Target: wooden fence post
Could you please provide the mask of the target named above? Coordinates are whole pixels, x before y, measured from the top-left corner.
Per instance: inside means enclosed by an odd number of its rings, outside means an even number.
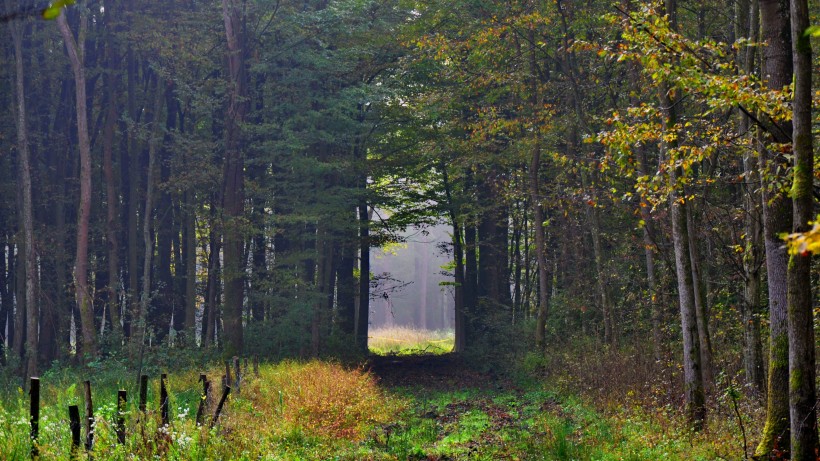
[[[203,388],[202,394],[200,398],[196,416],[196,425],[201,426],[203,422],[204,414],[206,405],[209,399],[210,381],[208,381],[206,374],[200,374],[200,381],[202,382]]]
[[[230,361],[226,360],[225,363],[225,371],[226,369],[225,378],[225,386],[229,388],[232,384],[231,366]]]
[[[85,445],[85,450],[91,450],[93,446],[94,430],[94,423],[93,406],[91,392],[91,384],[89,380],[84,381],[85,405],[85,430],[86,434]]]
[[[146,375],[141,375],[140,381],[139,394],[139,410],[144,414],[147,408],[147,398],[148,376]]]
[[[213,420],[211,422],[211,427],[213,427],[217,422],[223,408],[225,402],[231,390],[231,386],[226,386],[224,390],[221,398],[217,406],[214,416]]]
[[[71,460],[77,459],[77,453],[79,449],[81,436],[81,428],[79,410],[78,405],[71,405],[69,408],[69,422],[72,440],[70,455]]]
[[[240,366],[240,360],[238,356],[233,356],[234,372],[235,377],[234,380],[234,386],[236,390],[236,395],[239,395],[241,387],[240,388],[242,378]]]
[[[39,452],[38,441],[39,433],[39,416],[40,410],[39,406],[40,398],[40,381],[38,377],[31,377],[30,380],[30,430],[31,452],[32,458],[39,458]]]
[[[167,377],[166,373],[161,374],[160,391],[160,408],[162,425],[165,426],[169,425],[169,408],[168,393],[166,385]]]
[[[122,389],[118,391],[117,398],[117,408],[116,431],[118,442],[121,444],[125,444],[125,416],[127,397],[127,391]]]

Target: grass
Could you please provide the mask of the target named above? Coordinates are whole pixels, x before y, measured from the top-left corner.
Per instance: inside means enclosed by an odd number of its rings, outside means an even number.
[[[426,382],[423,373],[412,384],[388,387],[365,370],[322,361],[262,364],[259,376],[247,376],[240,395],[231,396],[216,427],[197,427],[194,420],[199,397],[198,371],[183,371],[170,374],[171,424],[160,428],[157,408],[158,380],[151,381],[148,414],[138,412],[132,389],[114,373],[92,373],[96,419],[93,459],[118,460],[209,460],[213,459],[262,460],[703,460],[742,458],[740,437],[730,417],[716,413],[707,431],[696,435],[687,431],[681,413],[674,404],[653,405],[625,393],[607,401],[586,390],[582,382],[566,382],[598,367],[590,362],[590,370],[577,369],[524,385],[475,377],[447,386]],[[42,386],[40,453],[42,460],[67,460],[71,458],[66,406],[77,403],[82,407],[80,371],[60,369],[43,375]],[[28,433],[28,396],[20,389],[0,395],[0,460],[30,460]],[[116,388],[129,387],[126,445],[118,445],[113,428]],[[207,371],[212,380],[221,375],[222,367],[215,366]],[[76,459],[92,459],[82,452]]]
[[[243,459],[330,459],[338,453],[352,452],[378,426],[394,420],[405,407],[405,402],[379,388],[373,376],[359,369],[349,369],[334,363],[313,361],[305,363],[291,362],[261,366],[259,377],[248,376],[239,395],[232,395],[225,406],[224,414],[214,428],[196,426],[195,417],[199,396],[198,373],[191,370],[169,375],[170,388],[171,422],[166,428],[160,425],[156,403],[159,392],[157,379],[151,382],[148,399],[151,408],[145,415],[138,411],[134,393],[130,393],[126,417],[128,438],[125,445],[118,445],[114,429],[116,390],[122,382],[92,382],[96,417],[93,458],[110,460],[155,459],[182,460]],[[67,422],[68,404],[83,404],[77,384],[53,376],[42,381],[39,451],[41,460],[71,460],[69,427]],[[0,407],[0,458],[7,460],[30,460],[28,397],[19,389],[10,395],[4,395]],[[220,375],[222,369],[214,367],[208,374],[212,379]],[[91,459],[85,453],[77,459]]]
[[[371,330],[369,334],[368,346],[371,352],[380,355],[405,355],[426,353],[427,354],[444,354],[452,351],[454,344],[454,330],[427,330],[404,327],[391,327]]]

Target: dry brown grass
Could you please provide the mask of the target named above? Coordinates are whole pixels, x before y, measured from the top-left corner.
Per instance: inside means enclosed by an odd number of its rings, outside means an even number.
[[[257,444],[263,440],[284,437],[296,431],[305,436],[340,440],[361,441],[376,424],[383,424],[391,420],[404,406],[403,402],[387,395],[378,386],[374,377],[361,369],[347,369],[339,364],[315,361],[305,363],[287,362],[277,365],[263,368],[259,377],[248,382],[247,389],[242,389],[242,397],[250,407],[235,413],[242,418],[229,418],[228,424],[233,430],[247,432],[247,438]]]

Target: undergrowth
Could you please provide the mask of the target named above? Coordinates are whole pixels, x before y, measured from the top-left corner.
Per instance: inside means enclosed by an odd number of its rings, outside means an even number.
[[[259,376],[248,373],[238,395],[230,395],[218,424],[197,426],[195,419],[201,388],[196,371],[183,371],[169,375],[171,420],[167,426],[161,426],[158,407],[159,379],[152,380],[149,387],[149,410],[145,413],[138,411],[135,392],[130,392],[125,416],[127,437],[124,445],[118,443],[115,430],[116,410],[116,391],[123,382],[91,380],[95,413],[94,446],[91,452],[78,451],[75,459],[129,460],[140,459],[197,460],[228,459],[327,459],[336,453],[350,451],[377,426],[393,420],[404,407],[404,401],[389,395],[379,388],[373,376],[359,369],[348,369],[336,363],[313,361],[304,363],[292,362],[261,366]],[[66,460],[72,458],[70,432],[67,420],[69,404],[83,406],[80,389],[72,373],[61,373],[68,381],[54,375],[44,375],[42,382],[39,452],[41,460]],[[4,395],[0,409],[0,457],[5,460],[30,460],[28,396],[19,388],[11,395]],[[215,392],[219,392],[219,377],[224,369],[214,366],[208,373],[212,380]],[[212,416],[217,396],[212,401],[207,413]]]
[[[431,380],[432,368],[422,360],[406,361],[419,368],[401,371],[409,380],[382,382],[367,370],[324,361],[262,363],[258,376],[246,371],[239,395],[232,393],[217,424],[198,427],[194,421],[201,387],[198,369],[181,367],[169,375],[171,424],[161,427],[158,407],[159,379],[151,380],[148,394],[149,410],[144,414],[137,409],[134,374],[122,363],[102,363],[91,368],[56,367],[42,375],[40,460],[64,460],[71,459],[67,407],[73,404],[83,407],[81,380],[90,376],[94,393],[95,437],[93,452],[78,451],[76,459],[135,460],[244,460],[654,460],[658,459],[685,460],[743,459],[742,425],[750,444],[756,439],[762,418],[759,402],[735,391],[729,376],[723,373],[711,393],[708,429],[696,434],[687,429],[683,416],[679,369],[669,363],[655,364],[644,351],[623,347],[616,351],[591,342],[549,348],[546,354],[531,352],[518,361],[524,369],[517,379],[467,368],[449,369],[456,361],[439,360],[451,373]],[[0,460],[30,460],[28,397],[21,389],[3,393],[0,403]],[[116,389],[127,388],[126,444],[118,444],[114,428]],[[214,395],[206,414],[213,415],[224,367],[213,362],[206,370],[213,383]],[[737,403],[741,419],[732,411]]]
[[[739,389],[742,379],[738,370],[733,370],[729,362],[717,362],[720,372],[707,394],[707,425],[702,432],[691,432],[685,419],[682,371],[676,358],[668,356],[656,362],[650,349],[640,345],[625,345],[617,349],[594,342],[575,340],[570,344],[549,346],[544,354],[532,353],[525,361],[530,369],[547,387],[560,394],[579,399],[606,419],[614,430],[633,442],[635,459],[647,459],[651,447],[667,446],[668,450],[658,454],[675,459],[745,459],[750,456],[761,433],[765,412],[760,398],[750,392],[746,393]]]

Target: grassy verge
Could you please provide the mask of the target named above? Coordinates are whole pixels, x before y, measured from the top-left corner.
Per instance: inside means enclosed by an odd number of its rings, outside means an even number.
[[[405,327],[392,327],[390,328],[381,328],[370,331],[368,343],[371,352],[380,355],[390,355],[431,354],[442,354],[451,352],[454,345],[454,332],[450,330],[424,330]]]
[[[160,428],[157,406],[158,380],[151,381],[148,412],[144,415],[137,410],[135,392],[129,392],[126,445],[118,445],[114,431],[116,389],[128,384],[109,378],[93,382],[96,419],[93,458],[109,460],[167,459],[172,460],[248,459],[289,460],[701,460],[742,458],[740,437],[728,419],[717,419],[704,434],[688,433],[674,406],[646,407],[628,399],[605,408],[582,393],[576,393],[554,381],[548,391],[541,380],[523,387],[475,374],[447,385],[425,380],[431,369],[419,367],[417,384],[387,386],[366,371],[313,360],[305,363],[289,362],[261,366],[259,377],[248,376],[239,395],[231,396],[216,427],[197,427],[194,420],[199,398],[198,372],[182,371],[170,375],[171,424]],[[71,458],[67,405],[83,403],[75,373],[44,375],[43,386],[40,450],[42,460],[67,460]],[[3,396],[0,406],[0,460],[29,460],[28,398],[21,390]],[[222,368],[215,367],[208,372],[218,390]],[[83,451],[76,459],[91,459]],[[462,371],[455,371],[454,378],[463,377]]]
[[[207,423],[198,428],[195,419],[199,398],[198,372],[176,372],[169,376],[171,419],[169,426],[161,426],[158,408],[158,379],[151,382],[148,399],[150,409],[144,414],[137,409],[136,393],[130,391],[126,415],[127,442],[122,446],[117,441],[114,425],[116,417],[116,391],[123,383],[109,380],[92,382],[96,418],[95,422],[93,458],[106,460],[161,459],[175,460],[252,459],[329,459],[340,453],[353,453],[361,442],[367,438],[375,427],[394,421],[406,403],[379,388],[373,377],[362,370],[347,369],[337,364],[314,361],[305,363],[289,362],[262,366],[258,377],[248,375],[239,395],[234,394],[227,401],[223,415],[213,428]],[[68,413],[68,405],[84,405],[74,374],[67,374],[64,381],[59,375],[42,378],[42,388],[39,451],[41,460],[67,460],[72,458]],[[30,460],[28,396],[18,390],[11,395],[3,396],[0,410],[0,460]],[[222,368],[212,368],[208,373],[218,393]],[[80,451],[75,459],[91,459],[86,453]],[[217,395],[206,414],[213,415]]]

